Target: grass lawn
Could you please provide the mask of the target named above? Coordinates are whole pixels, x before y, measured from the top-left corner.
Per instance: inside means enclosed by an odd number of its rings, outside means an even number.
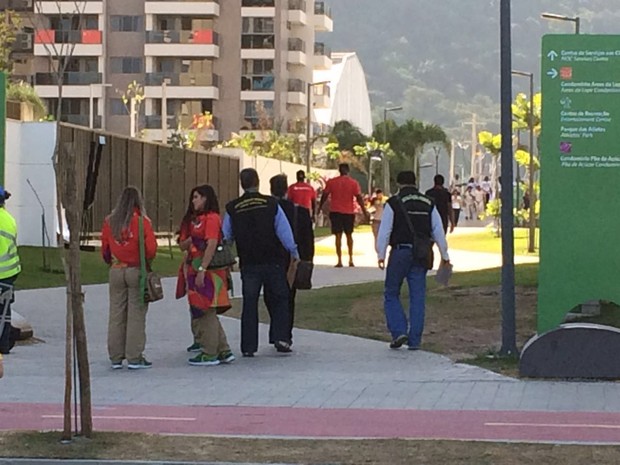
[[[0,433],[0,457],[11,457],[79,459],[149,460],[183,462],[222,462],[241,463],[254,462],[265,463],[332,464],[350,465],[373,464],[406,465],[415,464],[438,465],[451,464],[508,465],[561,463],[565,465],[580,465],[586,463],[616,465],[620,452],[620,446],[584,446],[561,444],[528,444],[449,441],[383,440],[292,440],[166,436],[131,433],[96,433],[91,440],[77,438],[71,445],[60,445],[59,440],[60,433],[42,433]]]
[[[65,285],[65,281],[60,250],[55,248],[44,249],[36,247],[19,247],[19,253],[22,264],[22,272],[15,284],[18,290],[38,288],[59,287]],[[108,266],[103,262],[99,250],[95,252],[81,252],[81,273],[83,285],[105,283],[108,278]],[[175,276],[182,258],[181,254],[177,247],[173,246],[172,259],[167,246],[160,246],[158,254],[154,264],[154,269],[165,276]],[[49,271],[43,271],[43,251],[46,255]]]
[[[452,235],[448,234],[448,243],[450,249],[493,253],[501,254],[501,238],[496,236],[492,228],[488,228],[487,230],[468,233],[466,232],[456,235]],[[529,230],[525,228],[514,228],[514,239],[515,255],[531,255],[527,252],[528,246]],[[535,241],[536,247],[536,252],[532,255],[539,255],[538,247],[539,241],[539,231],[537,228]]]

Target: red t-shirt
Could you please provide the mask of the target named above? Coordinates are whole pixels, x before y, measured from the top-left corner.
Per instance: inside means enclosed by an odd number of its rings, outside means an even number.
[[[334,213],[355,214],[356,197],[361,194],[361,189],[359,183],[348,175],[341,175],[328,181],[324,190],[325,194],[330,195],[331,203],[330,211]]]
[[[108,218],[105,219],[102,230],[101,238],[102,246],[101,251],[104,261],[110,263],[113,258],[132,267],[140,266],[139,229],[139,222],[140,214],[136,209],[127,229],[123,229],[120,242],[114,238],[109,222]],[[148,261],[155,257],[157,249],[157,243],[150,219],[144,216],[143,221],[143,226],[145,250],[145,256]]]
[[[221,222],[220,217],[217,213],[212,212],[199,215],[188,224],[182,224],[180,235],[180,240],[183,241],[191,237],[192,239],[192,245],[189,250],[190,258],[198,258],[203,256],[206,246],[206,242],[210,239],[221,240]]]
[[[312,202],[316,200],[316,193],[312,186],[305,182],[298,182],[288,187],[287,196],[288,200],[309,210],[312,211]]]

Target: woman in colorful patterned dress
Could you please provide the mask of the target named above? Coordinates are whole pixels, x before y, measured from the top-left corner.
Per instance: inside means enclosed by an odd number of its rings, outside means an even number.
[[[197,356],[189,360],[189,364],[195,366],[208,366],[233,362],[235,358],[229,347],[225,333],[217,316],[231,307],[228,292],[229,268],[209,269],[209,265],[213,257],[218,244],[221,240],[221,222],[217,197],[213,188],[208,185],[201,185],[192,189],[187,211],[181,223],[179,245],[186,252],[183,268],[184,279],[190,307],[194,335],[202,350]]]

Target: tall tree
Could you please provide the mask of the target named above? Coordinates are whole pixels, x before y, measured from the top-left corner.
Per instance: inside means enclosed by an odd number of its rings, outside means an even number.
[[[340,151],[345,151],[353,152],[355,146],[364,145],[368,139],[358,128],[348,121],[343,120],[335,123],[331,135],[338,143]]]
[[[64,265],[67,291],[66,348],[65,355],[65,383],[63,440],[71,440],[71,396],[73,388],[71,378],[74,347],[77,361],[80,402],[80,412],[81,432],[86,437],[92,437],[92,418],[90,376],[85,322],[83,305],[84,297],[80,275],[80,240],[83,218],[84,179],[78,175],[79,160],[74,150],[69,145],[61,146],[61,131],[59,123],[62,116],[63,89],[66,72],[77,44],[81,39],[87,0],[76,0],[71,2],[56,0],[55,3],[60,24],[69,28],[50,32],[49,20],[44,13],[44,1],[36,0],[34,7],[35,14],[31,16],[32,26],[41,34],[42,44],[47,53],[50,68],[58,89],[57,107],[55,112],[57,128],[53,162],[56,175],[57,205],[57,214],[61,232],[63,229],[63,218],[66,218],[70,234],[69,247],[65,251]],[[64,249],[62,237],[58,245]]]
[[[400,161],[399,166],[403,168],[416,171],[416,175],[419,180],[419,159],[422,152],[427,144],[444,144],[449,151],[449,140],[444,130],[439,126],[435,124],[430,124],[414,119],[410,119],[400,126],[392,134],[390,141],[391,146],[397,155],[396,159]],[[393,168],[392,173],[396,172]]]

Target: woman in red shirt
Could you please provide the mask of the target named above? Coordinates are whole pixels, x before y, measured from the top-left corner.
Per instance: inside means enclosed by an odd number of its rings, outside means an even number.
[[[200,366],[207,366],[233,362],[235,358],[229,347],[226,336],[217,315],[231,308],[228,292],[229,268],[209,269],[209,265],[219,243],[222,239],[218,200],[214,190],[210,185],[201,185],[192,189],[187,211],[181,223],[179,245],[186,253],[183,267],[185,284],[189,302],[194,336],[202,350],[197,356],[189,360],[189,365]]]
[[[149,368],[153,365],[143,355],[146,341],[145,324],[148,304],[143,302],[144,291],[140,285],[140,261],[139,220],[143,218],[145,254],[148,263],[154,259],[157,251],[157,244],[150,220],[146,215],[141,193],[134,187],[129,186],[123,190],[114,209],[104,222],[102,230],[102,255],[105,262],[110,265],[109,276],[109,300],[110,308],[108,332],[108,350],[113,369],[122,369],[123,360],[127,358],[129,369],[138,369]]]

